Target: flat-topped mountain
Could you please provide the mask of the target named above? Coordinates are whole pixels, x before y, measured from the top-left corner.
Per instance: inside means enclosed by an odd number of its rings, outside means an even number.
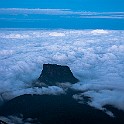
[[[39,82],[41,82],[45,83],[49,85],[54,85],[56,83],[66,83],[64,82],[77,83],[79,80],[77,78],[76,79],[68,66],[64,66],[55,64],[43,64],[43,69],[41,74],[39,78],[38,79]]]

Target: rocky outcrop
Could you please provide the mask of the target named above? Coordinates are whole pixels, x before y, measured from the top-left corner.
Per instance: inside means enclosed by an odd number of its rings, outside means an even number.
[[[77,83],[79,80],[76,78],[75,78],[70,69],[68,66],[64,66],[55,64],[43,64],[43,69],[41,74],[39,78],[38,77],[38,82],[42,82],[48,85],[54,85],[56,83],[66,83],[64,82]]]

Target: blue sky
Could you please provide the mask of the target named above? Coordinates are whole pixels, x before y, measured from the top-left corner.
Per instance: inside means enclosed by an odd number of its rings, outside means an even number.
[[[51,28],[62,28],[81,29],[124,29],[124,0],[0,0],[0,28]]]
[[[72,9],[88,11],[124,11],[124,0],[0,0],[0,8],[60,8],[58,9],[63,8]]]

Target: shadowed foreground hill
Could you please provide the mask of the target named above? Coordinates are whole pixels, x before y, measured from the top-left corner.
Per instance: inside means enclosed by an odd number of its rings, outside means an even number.
[[[23,114],[24,116],[24,118],[36,118],[43,124],[85,124],[89,123],[100,124],[108,124],[106,123],[113,124],[120,124],[124,122],[124,118],[123,120],[115,118],[112,118],[107,115],[103,112],[99,110],[93,108],[85,104],[81,104],[77,103],[78,102],[74,100],[71,95],[60,95],[56,96],[50,95],[41,95],[43,96],[37,95],[24,95],[17,97],[9,101],[2,106],[0,111],[0,115],[5,116],[12,115],[16,115]]]

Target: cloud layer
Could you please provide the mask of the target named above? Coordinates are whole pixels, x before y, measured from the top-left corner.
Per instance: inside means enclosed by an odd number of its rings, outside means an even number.
[[[12,15],[21,15],[19,14],[27,16],[32,14],[37,15],[35,14],[40,15],[53,15],[68,16],[66,17],[72,16],[76,18],[108,18],[113,19],[111,18],[116,19],[124,19],[124,12],[91,12],[87,11],[89,12],[83,11],[76,11],[69,9],[43,9],[37,8],[33,9],[25,8],[0,8],[0,14],[2,14],[7,15],[5,14]]]
[[[71,86],[72,89],[78,90],[82,91],[84,96],[88,96],[91,97],[91,102],[88,104],[99,109],[103,109],[102,107],[107,104],[113,105],[119,109],[124,110],[123,106],[124,100],[124,53],[124,40],[123,42],[124,35],[124,31],[120,30],[58,30],[11,30],[7,31],[2,29],[0,32],[0,85],[0,101],[7,100],[23,94],[57,94],[64,93],[64,89],[54,86],[46,88],[32,88],[32,82],[38,78],[40,74],[44,63],[55,63],[69,66],[76,77],[80,79],[80,82]]]

